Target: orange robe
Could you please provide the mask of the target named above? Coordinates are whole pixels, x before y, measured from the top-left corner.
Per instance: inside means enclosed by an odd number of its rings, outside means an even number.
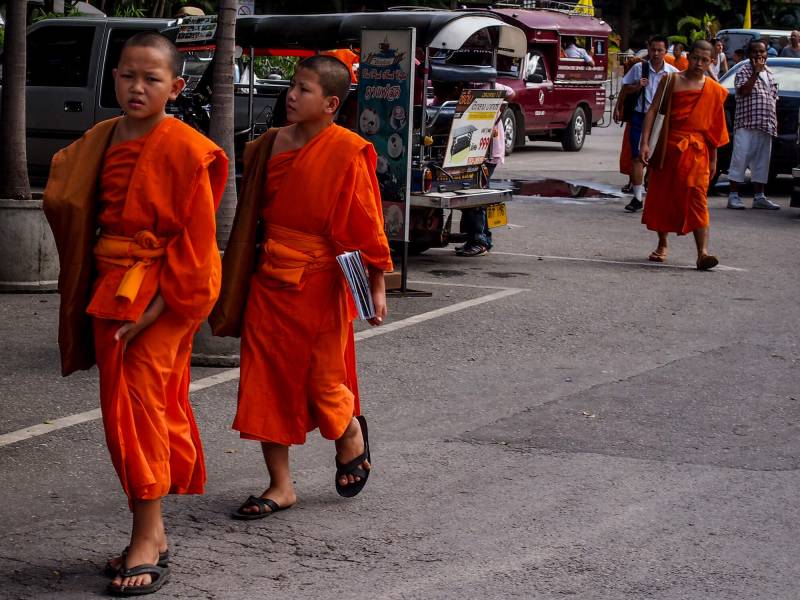
[[[706,198],[710,175],[709,166],[709,148],[717,148],[729,142],[723,107],[729,92],[707,76],[703,89],[678,92],[673,92],[668,138],[663,168],[658,168],[653,163],[649,168],[649,185],[643,213],[642,221],[650,230],[683,234],[708,226],[709,218]]]
[[[208,139],[176,119],[165,119],[143,138],[114,145],[105,152],[96,199],[96,226],[101,232],[94,246],[95,272],[86,312],[92,316],[94,346],[100,381],[100,400],[106,438],[111,458],[130,503],[136,499],[157,499],[169,493],[203,493],[205,470],[200,440],[188,397],[191,344],[194,333],[210,311],[219,293],[221,262],[215,239],[215,214],[228,172],[224,153]],[[158,293],[167,304],[160,316],[125,347],[112,338],[123,322],[137,320]],[[62,276],[69,277],[70,266],[62,264]],[[58,218],[58,205],[50,211]]]
[[[340,438],[353,416],[359,414],[352,322],[353,308],[345,280],[335,256],[343,251],[359,250],[366,263],[386,272],[392,268],[390,253],[384,232],[379,190],[375,174],[376,155],[372,145],[348,130],[332,124],[298,150],[278,154],[269,159],[263,213],[266,231],[256,272],[252,277],[242,328],[240,382],[237,413],[233,425],[243,438],[289,445],[304,443],[307,432],[319,427],[321,434],[328,439]],[[244,187],[256,175],[244,172]]]

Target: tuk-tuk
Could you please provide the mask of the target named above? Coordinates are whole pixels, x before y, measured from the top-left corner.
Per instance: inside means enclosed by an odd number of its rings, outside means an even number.
[[[491,120],[498,119],[501,107],[496,91],[486,89],[498,76],[496,68],[498,54],[521,62],[527,51],[527,41],[521,30],[486,12],[424,10],[312,15],[269,15],[238,18],[236,26],[236,42],[244,57],[271,56],[304,56],[344,49],[360,52],[364,31],[413,31],[414,47],[398,54],[410,60],[409,88],[415,88],[407,110],[395,104],[390,128],[388,119],[379,120],[364,104],[364,76],[355,83],[336,120],[374,142],[379,155],[377,172],[382,194],[387,234],[393,242],[409,241],[409,250],[416,253],[435,246],[441,247],[462,238],[451,231],[453,210],[491,205],[495,223],[502,223],[506,212],[503,203],[511,199],[511,189],[491,189],[484,163],[486,151],[477,160],[473,155],[483,148],[492,131],[471,120],[453,140],[453,121],[465,116],[463,99],[485,99],[484,104],[497,109],[482,111]],[[237,147],[270,127],[283,125],[283,104],[288,81],[284,79],[257,79],[250,65],[243,63],[244,78],[235,87]],[[434,106],[432,90],[437,80],[464,82],[464,96]],[[410,173],[404,175],[393,167],[410,158]],[[407,143],[398,132],[402,123],[408,123],[411,132]],[[452,154],[465,156],[470,151],[473,156],[455,167]],[[411,206],[404,216],[397,200],[404,196]],[[390,48],[384,39],[380,50],[369,54],[370,58]],[[361,64],[361,74],[369,65]]]

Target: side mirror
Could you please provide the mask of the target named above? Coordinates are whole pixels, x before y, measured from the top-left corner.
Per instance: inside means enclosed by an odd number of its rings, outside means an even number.
[[[543,83],[544,79],[542,75],[540,74],[531,74],[527,77],[526,81],[529,83],[535,83],[533,84]]]

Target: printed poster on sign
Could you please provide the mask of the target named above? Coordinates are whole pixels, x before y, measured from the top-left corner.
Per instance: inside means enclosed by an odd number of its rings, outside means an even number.
[[[443,165],[444,169],[483,164],[492,141],[492,132],[500,110],[505,94],[504,90],[481,90],[467,89],[462,91],[455,113],[448,141]]]
[[[410,117],[412,109],[413,89],[412,71],[414,54],[415,29],[373,30],[366,29],[362,31],[359,71],[357,132],[373,144],[378,155],[376,172],[382,198],[385,230],[389,240],[408,241],[409,203],[411,153],[411,128]]]

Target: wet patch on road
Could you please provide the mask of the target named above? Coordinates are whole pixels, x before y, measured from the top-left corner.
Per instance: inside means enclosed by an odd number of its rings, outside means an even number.
[[[616,200],[625,196],[615,187],[595,182],[590,182],[578,180],[565,180],[549,178],[534,178],[532,179],[506,179],[492,181],[492,188],[512,189],[513,196],[523,199],[530,198],[557,200],[575,202],[591,202]]]
[[[522,272],[486,272],[486,275],[497,278],[514,278],[520,276],[530,276],[530,273]]]

